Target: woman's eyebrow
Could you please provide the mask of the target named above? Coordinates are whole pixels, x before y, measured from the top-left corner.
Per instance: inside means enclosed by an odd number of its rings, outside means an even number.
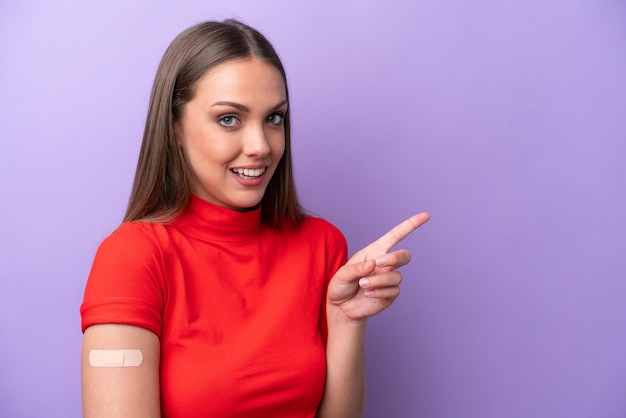
[[[233,107],[240,111],[248,113],[250,112],[249,108],[244,105],[235,102],[225,101],[218,101],[213,104],[212,107],[219,106],[228,106]]]
[[[273,107],[272,111],[278,110],[278,109],[282,107],[288,103],[287,100],[283,100],[275,106]]]
[[[242,104],[234,102],[228,101],[218,101],[213,104],[212,107],[219,106],[227,106],[232,107],[242,112],[249,113],[250,109],[246,106]],[[283,100],[276,105],[272,108],[272,112],[280,108],[286,104],[287,104],[287,100]]]

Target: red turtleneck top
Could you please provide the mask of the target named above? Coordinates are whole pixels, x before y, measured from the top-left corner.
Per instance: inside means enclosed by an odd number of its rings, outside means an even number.
[[[175,219],[167,223],[132,222],[123,224],[100,245],[89,276],[81,309],[83,331],[92,324],[110,323],[136,325],[152,331],[159,337],[161,346],[160,377],[162,416],[167,418],[220,417],[314,417],[323,393],[325,374],[325,340],[324,293],[328,281],[347,258],[346,242],[340,231],[322,219],[307,216],[299,228],[286,226],[278,232],[260,221],[260,210],[238,212],[192,197],[187,209]]]

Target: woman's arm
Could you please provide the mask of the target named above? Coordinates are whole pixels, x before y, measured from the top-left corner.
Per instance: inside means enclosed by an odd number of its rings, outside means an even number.
[[[159,377],[159,366],[160,346],[158,337],[152,332],[136,326],[111,324],[92,325],[85,330],[82,351],[82,384],[83,414],[84,418],[160,418]],[[120,350],[132,350],[130,359],[124,367],[122,360],[124,353]],[[138,354],[137,349],[141,355],[141,362],[138,366]]]
[[[327,304],[327,312],[328,334],[326,353],[327,372],[323,399],[318,408],[317,418],[325,418],[338,417],[342,418],[355,417],[361,417],[364,413],[366,397],[364,362],[364,346],[365,324],[366,320],[354,321],[348,318],[333,305]]]
[[[368,317],[378,314],[392,304],[399,295],[399,286],[403,276],[395,270],[410,262],[410,252],[403,250],[387,253],[390,249],[429,219],[427,212],[412,217],[394,228],[378,240],[356,253],[347,264],[338,270],[329,283],[326,302],[328,333],[326,352],[327,360],[327,371],[326,384],[323,398],[318,409],[317,418],[359,418],[364,414],[366,396],[364,362],[364,342],[366,321]]]

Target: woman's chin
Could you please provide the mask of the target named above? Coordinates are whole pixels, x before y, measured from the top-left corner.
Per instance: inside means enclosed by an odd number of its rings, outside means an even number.
[[[220,205],[237,211],[248,211],[256,209],[260,204],[264,195],[259,196],[248,196],[241,198],[233,199],[222,202],[216,202]]]

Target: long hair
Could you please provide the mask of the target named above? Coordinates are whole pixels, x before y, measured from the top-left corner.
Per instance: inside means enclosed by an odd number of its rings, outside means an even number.
[[[152,89],[145,128],[133,186],[124,221],[138,221],[167,222],[182,212],[191,197],[191,180],[190,171],[175,136],[174,124],[182,115],[184,106],[194,95],[198,82],[207,71],[228,60],[255,57],[273,65],[280,73],[285,84],[286,93],[289,100],[285,70],[275,50],[266,38],[256,30],[238,21],[230,19],[223,22],[203,22],[184,31],[175,38],[167,49],[159,65]],[[261,202],[261,220],[278,229],[285,221],[298,225],[304,215],[296,194],[290,142],[290,115],[288,109],[284,118],[285,140],[285,150]]]

